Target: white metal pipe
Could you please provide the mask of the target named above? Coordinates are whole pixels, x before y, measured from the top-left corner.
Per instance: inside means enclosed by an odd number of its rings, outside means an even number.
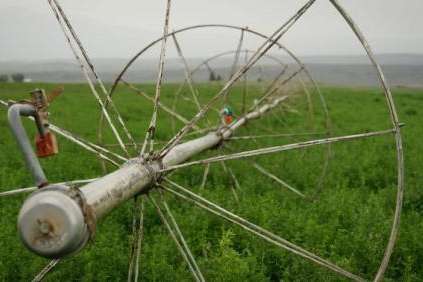
[[[246,115],[228,126],[223,126],[215,132],[175,146],[160,160],[144,161],[140,159],[131,160],[119,169],[78,189],[62,189],[54,191],[50,189],[45,189],[45,197],[51,199],[40,204],[40,199],[45,199],[42,195],[43,191],[37,191],[26,200],[20,212],[18,222],[18,228],[25,245],[34,252],[42,256],[57,258],[71,254],[82,248],[85,243],[89,232],[93,232],[93,225],[120,204],[140,193],[146,193],[155,183],[161,175],[158,174],[164,168],[182,163],[204,151],[212,148],[231,136],[235,130],[244,125],[248,120],[258,118],[271,109],[278,105],[288,97],[283,96]],[[81,208],[64,209],[63,205],[69,205],[70,201],[77,202]],[[78,226],[79,233],[75,233],[74,226]],[[81,228],[81,224],[85,224],[87,228]],[[85,216],[81,219],[81,214]],[[62,223],[70,222],[66,225]],[[49,201],[53,204],[48,205]]]
[[[195,155],[203,151],[214,147],[219,144],[222,140],[222,136],[218,135],[215,131],[202,137],[180,144],[174,147],[163,159],[163,166],[166,167],[182,163],[190,158]]]
[[[154,182],[155,174],[160,168],[157,162],[146,164],[142,164],[141,161],[136,160],[132,160],[119,169],[103,177],[80,188],[87,205],[92,209],[93,214],[97,220],[103,217],[115,207],[126,200],[131,198],[137,194],[146,191]]]

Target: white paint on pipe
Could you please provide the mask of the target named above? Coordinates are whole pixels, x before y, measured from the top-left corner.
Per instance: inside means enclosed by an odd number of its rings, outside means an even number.
[[[274,100],[271,104],[267,104],[243,117],[229,126],[221,126],[217,131],[175,146],[160,160],[144,161],[140,159],[133,159],[117,170],[82,187],[77,190],[73,190],[66,187],[59,189],[50,188],[45,190],[40,190],[30,196],[22,207],[18,222],[18,228],[25,245],[31,250],[39,255],[48,257],[57,258],[76,252],[84,247],[90,232],[95,232],[95,222],[104,217],[120,204],[140,193],[146,193],[155,183],[159,174],[164,168],[180,164],[208,149],[215,147],[224,140],[231,137],[234,131],[245,124],[248,120],[257,118],[286,99],[287,95]],[[85,226],[81,232],[76,232],[72,238],[67,235],[73,230],[73,226]],[[34,243],[41,233],[44,234],[42,245]],[[44,204],[40,204],[38,198],[44,198],[45,195],[50,197]],[[72,222],[73,225],[68,224],[62,228],[54,228],[63,222]],[[62,203],[73,204],[74,209],[63,208]],[[56,212],[52,213],[49,203],[55,203]],[[55,230],[46,234],[42,233],[47,229]],[[26,228],[30,225],[34,228]]]
[[[223,127],[215,132],[210,133],[206,135],[186,142],[178,145],[171,149],[167,155],[163,158],[161,164],[157,161],[143,163],[140,161],[133,160],[128,163],[118,170],[99,179],[80,188],[81,192],[94,213],[97,220],[103,217],[118,205],[139,193],[145,193],[155,181],[156,174],[163,168],[183,163],[194,156],[206,150],[214,147],[224,140],[231,137],[234,131],[241,127],[251,119],[255,119],[260,117],[266,112],[275,107],[288,98],[288,96],[282,96],[252,112],[225,128]]]

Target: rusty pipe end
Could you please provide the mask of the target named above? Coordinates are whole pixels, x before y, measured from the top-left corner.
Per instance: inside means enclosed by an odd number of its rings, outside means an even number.
[[[26,247],[33,252],[38,255],[49,258],[60,258],[77,252],[84,247],[89,238],[89,232],[85,222],[83,213],[77,202],[70,196],[66,192],[68,188],[64,186],[53,185],[39,190],[30,195],[24,203],[20,211],[18,218],[18,231],[21,239]]]

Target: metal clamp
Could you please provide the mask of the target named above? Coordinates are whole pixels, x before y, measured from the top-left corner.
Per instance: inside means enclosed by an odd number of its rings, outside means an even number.
[[[83,194],[77,186],[71,185],[68,190],[67,193],[70,197],[76,201],[81,208],[82,213],[90,235],[90,240],[94,240],[95,235],[96,231],[96,217],[94,212],[92,208],[88,205],[86,200]]]

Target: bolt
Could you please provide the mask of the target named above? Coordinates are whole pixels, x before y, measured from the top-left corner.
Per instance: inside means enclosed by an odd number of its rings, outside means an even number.
[[[50,232],[52,228],[51,224],[45,221],[38,220],[39,227],[39,231],[44,235],[48,235]]]

